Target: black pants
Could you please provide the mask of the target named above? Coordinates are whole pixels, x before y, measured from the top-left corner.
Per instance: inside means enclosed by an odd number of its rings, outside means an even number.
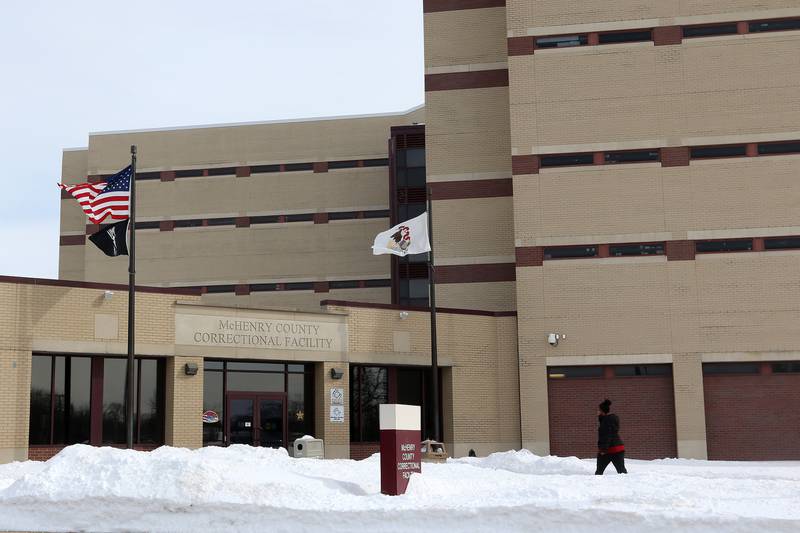
[[[618,474],[628,474],[624,464],[624,452],[625,451],[611,454],[597,454],[597,469],[595,473],[597,475],[602,475],[609,463],[613,463],[613,464]]]

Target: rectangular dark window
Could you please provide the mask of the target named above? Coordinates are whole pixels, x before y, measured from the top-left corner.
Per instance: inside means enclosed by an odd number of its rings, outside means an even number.
[[[221,370],[223,366],[222,362],[214,362],[204,361],[203,388],[203,446],[224,446],[224,429],[223,425],[224,417],[224,374]],[[208,366],[212,364],[213,368]]]
[[[778,20],[755,22],[751,22],[749,25],[749,31],[752,33],[762,32],[781,31],[796,30],[800,29],[800,18],[794,19]]]
[[[388,209],[386,210],[364,211],[363,216],[366,219],[387,218],[391,215]]]
[[[203,227],[203,219],[185,219],[183,220],[178,220],[174,221],[174,227],[176,228]]]
[[[261,224],[270,224],[279,222],[279,215],[268,215],[266,216],[254,216],[250,217],[250,225]]]
[[[598,378],[603,377],[604,371],[603,366],[570,366],[566,367],[548,367],[548,377],[556,379],[563,378]]]
[[[593,165],[593,154],[590,153],[586,154],[575,154],[555,155],[541,156],[541,167],[547,167],[572,166],[583,165]]]
[[[136,181],[155,180],[160,180],[161,172],[137,172],[136,177]]]
[[[613,32],[599,34],[599,44],[609,44],[633,42],[650,41],[652,40],[652,34],[651,30],[643,30],[639,31]]]
[[[786,362],[774,363],[771,365],[773,373],[800,373],[800,361],[790,361]]]
[[[345,220],[354,219],[358,218],[358,211],[351,211],[349,212],[332,212],[328,213],[329,220]]]
[[[363,161],[364,167],[381,167],[389,165],[389,158],[381,158],[379,159],[367,159]]]
[[[765,249],[768,250],[793,249],[800,249],[800,237],[781,237],[777,238],[768,238],[764,240]]]
[[[78,356],[33,355],[32,364],[30,427],[30,445],[55,444],[120,444],[125,442],[126,433],[125,382],[127,359]],[[163,360],[136,359],[134,366],[134,443],[163,444],[164,400],[164,383],[165,377]],[[96,376],[102,380],[102,393],[92,395],[93,368],[97,371]],[[91,427],[94,420],[100,427]]]
[[[208,176],[214,176],[235,175],[236,173],[236,167],[225,167],[223,168],[212,168],[207,171]]]
[[[643,150],[641,151],[630,151],[606,152],[604,158],[606,164],[637,163],[638,162],[656,162],[660,160],[660,154],[659,150]]]
[[[700,241],[696,242],[696,253],[730,252],[751,251],[753,247],[753,243],[752,239],[741,239],[737,240],[728,240]]]
[[[582,258],[589,257],[593,257],[597,255],[597,245],[589,245],[587,246],[566,246],[545,248],[544,255],[544,259]]]
[[[159,229],[160,227],[160,222],[156,221],[151,221],[147,222],[136,222],[136,230],[155,229]]]
[[[633,244],[611,245],[610,248],[610,256],[634,256],[657,255],[664,255],[665,251],[664,243],[650,243],[648,244]]]
[[[712,146],[691,148],[691,159],[717,158],[738,157],[746,155],[746,149],[745,145],[736,145],[732,146]]]
[[[192,169],[190,170],[179,170],[175,171],[175,177],[177,178],[200,177],[202,177],[204,174],[202,169]]]
[[[330,289],[346,289],[357,288],[360,286],[360,282],[356,280],[350,281],[333,281],[329,282]]]
[[[760,143],[758,146],[758,153],[761,155],[784,154],[800,153],[800,142],[793,142]]]
[[[583,46],[588,44],[588,37],[585,35],[569,35],[537,38],[535,44],[536,48],[559,48],[568,47]]]
[[[696,26],[687,26],[683,27],[683,37],[685,38],[714,36],[719,35],[724,35],[737,34],[737,23],[728,23],[726,24],[719,24]]]
[[[259,284],[250,284],[250,292],[262,292],[273,291],[277,290],[277,283],[263,283]]]
[[[328,162],[328,169],[334,169],[353,168],[358,167],[358,160],[350,160],[348,161],[332,161]]]
[[[372,279],[374,280],[365,280],[365,287],[369,288],[382,287],[391,287],[391,279],[376,279],[378,280]]]
[[[417,216],[425,212],[426,210],[426,203],[410,203],[408,204],[402,204],[398,205],[398,216],[399,220],[408,220]]]
[[[351,416],[350,420],[351,442],[378,442],[380,433],[379,428],[379,419],[378,415],[379,405],[388,403],[389,399],[388,369],[384,367],[362,366],[350,366],[350,388],[351,392],[350,403]]]
[[[616,377],[641,376],[667,376],[672,375],[672,366],[668,364],[656,364],[652,365],[626,365],[614,366],[614,372]]]
[[[284,164],[284,171],[288,172],[297,171],[308,171],[313,170],[313,163],[294,163],[290,164]]]
[[[306,214],[297,214],[285,215],[285,222],[304,222],[313,221],[314,216],[313,213],[308,213]]]
[[[262,173],[269,173],[280,172],[280,164],[272,164],[270,165],[263,165],[251,166],[250,169],[251,174]]]
[[[284,290],[313,290],[314,287],[313,282],[294,282],[290,283],[284,283]]]
[[[208,226],[216,226],[235,225],[235,218],[230,218],[226,217],[224,218],[212,218],[208,219]]]
[[[708,375],[721,374],[758,374],[760,370],[760,364],[747,362],[748,363],[711,363],[703,364],[703,373]]]
[[[285,364],[281,363],[251,362],[232,361],[227,363],[226,368],[230,371],[234,370],[239,371],[275,372],[285,372]]]
[[[405,166],[411,168],[420,168],[426,166],[426,153],[424,148],[413,148],[405,150]]]
[[[206,287],[206,293],[231,293],[236,291],[234,285],[210,285]]]

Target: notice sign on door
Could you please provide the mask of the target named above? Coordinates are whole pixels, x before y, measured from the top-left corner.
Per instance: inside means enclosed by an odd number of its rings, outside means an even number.
[[[330,388],[330,405],[344,405],[344,389],[340,388]]]
[[[344,412],[344,405],[330,405],[330,421],[337,423],[343,423],[345,415]]]

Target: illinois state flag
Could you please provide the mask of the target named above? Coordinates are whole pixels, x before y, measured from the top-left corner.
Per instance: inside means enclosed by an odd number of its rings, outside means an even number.
[[[402,256],[427,252],[431,251],[428,234],[427,217],[427,212],[401,223],[384,232],[377,235],[372,246],[373,255],[390,254]]]

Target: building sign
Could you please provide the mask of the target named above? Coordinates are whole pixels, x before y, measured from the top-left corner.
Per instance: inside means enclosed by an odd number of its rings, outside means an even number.
[[[411,475],[415,473],[421,473],[421,455],[420,450],[421,428],[421,411],[419,406],[395,404],[380,404],[379,409],[381,493],[389,495],[396,495],[405,494]]]
[[[343,423],[345,415],[344,410],[344,406],[340,405],[330,405],[330,421],[337,423]]]
[[[341,388],[330,388],[330,401],[331,405],[344,405],[344,390]]]
[[[175,315],[175,332],[176,344],[188,345],[287,350],[341,352],[346,338],[346,325],[334,322],[302,321],[278,319],[269,319],[181,314]]]

